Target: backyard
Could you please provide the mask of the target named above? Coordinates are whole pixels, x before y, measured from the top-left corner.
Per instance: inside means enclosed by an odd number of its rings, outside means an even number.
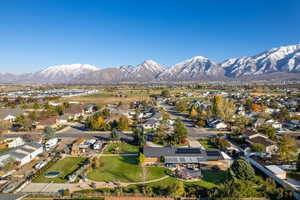
[[[132,182],[137,182],[151,180],[160,178],[165,176],[166,169],[161,167],[142,167],[138,165],[137,156],[115,156],[111,157],[100,157],[100,167],[97,168],[88,173],[88,177],[90,180],[101,181],[117,181],[129,183]]]
[[[108,145],[103,153],[106,154],[129,154],[138,153],[138,146],[137,146],[122,142],[123,143],[108,144]]]
[[[59,183],[63,183],[67,182],[67,176],[73,172],[81,166],[81,164],[85,162],[86,160],[86,158],[71,157],[68,157],[58,161],[51,166],[46,170],[39,176],[36,178],[35,178],[33,182],[40,183],[46,183],[50,182]],[[46,176],[44,175],[50,172],[59,172],[59,175],[55,177],[51,178],[44,177]]]

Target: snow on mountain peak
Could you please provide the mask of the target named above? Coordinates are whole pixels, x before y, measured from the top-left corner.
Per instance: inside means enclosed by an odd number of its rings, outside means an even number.
[[[134,72],[144,71],[145,70],[149,71],[153,73],[159,73],[165,70],[165,68],[163,66],[152,60],[147,60],[145,61],[141,64],[136,67]]]
[[[50,77],[57,78],[64,78],[68,79],[71,77],[77,77],[82,75],[83,74],[87,74],[92,72],[99,71],[100,69],[92,65],[86,64],[71,64],[69,65],[66,64],[62,65],[57,65],[51,66],[41,71],[34,73],[36,75],[41,76],[46,78]]]
[[[57,65],[51,66],[41,71],[42,72],[47,72],[64,71],[81,70],[83,70],[97,71],[99,70],[98,68],[92,65],[86,64],[64,64],[62,65]]]

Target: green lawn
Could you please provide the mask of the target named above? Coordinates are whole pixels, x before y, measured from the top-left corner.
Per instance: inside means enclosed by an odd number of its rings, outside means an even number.
[[[0,149],[0,154],[2,154],[10,150],[11,149],[6,148],[4,149]]]
[[[147,180],[151,180],[159,178],[165,176],[166,168],[156,167],[145,167],[143,168],[138,165],[137,161],[137,157],[133,156],[123,157],[118,156],[116,157],[100,157],[101,167],[98,168],[88,173],[88,177],[90,180],[101,181],[109,181],[132,182],[137,182]],[[145,170],[143,174],[143,169]]]
[[[217,149],[217,147],[208,140],[199,140],[200,144],[207,150]]]
[[[68,175],[80,167],[80,166],[86,159],[87,158],[68,157],[58,161],[49,168],[42,174],[36,178],[35,177],[34,182],[39,183],[46,183],[50,182],[59,183],[63,183],[67,182],[66,176]],[[53,171],[57,171],[61,173],[56,177],[54,178],[47,178],[43,175],[45,174]]]
[[[104,154],[125,154],[138,153],[138,146],[133,145],[126,143],[119,143],[115,144],[109,144],[106,148],[104,152]]]

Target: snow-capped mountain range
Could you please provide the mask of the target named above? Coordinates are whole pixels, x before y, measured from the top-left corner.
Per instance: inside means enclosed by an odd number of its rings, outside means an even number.
[[[249,78],[267,77],[270,76],[277,78],[286,77],[300,78],[300,44],[270,49],[262,53],[256,55],[239,58],[232,58],[219,63],[214,62],[203,56],[196,56],[184,61],[169,67],[165,67],[152,60],[148,60],[136,66],[126,65],[114,68],[107,68],[101,69],[89,64],[81,64],[59,65],[52,66],[38,72],[17,75],[9,74],[0,74],[0,83],[23,83],[56,84],[90,84],[113,83],[138,82],[138,83],[147,82],[176,81],[227,80]]]

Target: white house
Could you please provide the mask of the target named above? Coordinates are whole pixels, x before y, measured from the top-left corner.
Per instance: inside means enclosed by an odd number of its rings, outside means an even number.
[[[43,146],[39,143],[31,142],[33,143],[27,143],[7,153],[8,154],[19,163],[20,167],[21,166],[30,162],[34,159],[40,154],[43,153]]]
[[[58,144],[58,138],[52,138],[48,140],[45,144],[45,148],[48,149],[52,148]]]
[[[160,122],[154,119],[151,118],[144,123],[143,124],[143,128],[146,129],[157,129],[159,127],[160,123]]]
[[[3,120],[7,121],[11,121],[12,122],[16,120],[16,116],[12,115],[11,116],[10,114],[6,116]]]
[[[223,122],[219,122],[215,124],[214,123],[214,128],[218,129],[222,129],[227,128],[227,124],[226,124]]]
[[[6,144],[8,149],[9,148],[15,148],[24,144],[25,143],[23,139],[20,137],[16,137],[18,138],[13,138],[5,139],[4,141]]]

